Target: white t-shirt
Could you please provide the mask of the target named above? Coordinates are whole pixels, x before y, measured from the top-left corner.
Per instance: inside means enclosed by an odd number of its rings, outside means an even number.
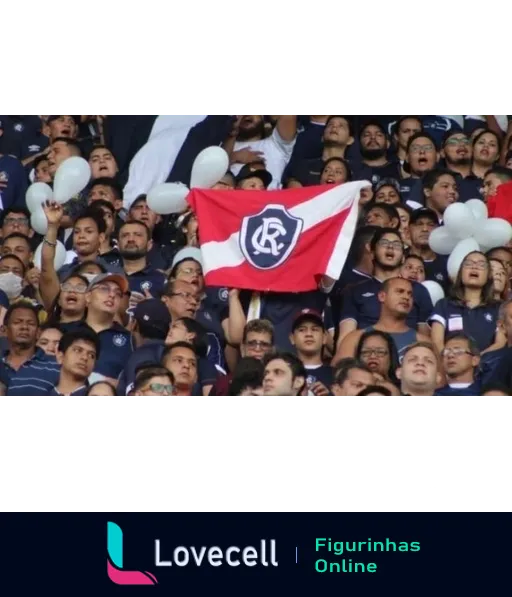
[[[272,181],[268,189],[277,189],[281,188],[281,179],[285,168],[291,157],[296,140],[296,135],[293,140],[289,142],[284,140],[275,127],[272,134],[263,140],[236,142],[234,146],[234,152],[244,148],[250,148],[255,151],[263,152],[266,165],[266,169],[272,174]],[[244,164],[235,163],[231,165],[231,170],[235,176],[239,173]]]

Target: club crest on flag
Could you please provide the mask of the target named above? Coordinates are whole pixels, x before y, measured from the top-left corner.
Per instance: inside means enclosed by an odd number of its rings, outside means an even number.
[[[257,214],[243,217],[240,233],[240,248],[247,261],[257,269],[266,270],[273,269],[283,264],[291,254],[297,243],[303,228],[303,220],[292,216],[283,205],[270,204]]]

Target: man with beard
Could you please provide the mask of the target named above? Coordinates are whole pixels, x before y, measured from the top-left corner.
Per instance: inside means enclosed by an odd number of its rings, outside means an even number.
[[[473,150],[470,139],[461,131],[452,130],[447,132],[443,139],[443,143],[441,152],[441,156],[445,161],[446,168],[456,174],[460,200],[464,202],[470,199],[480,197],[481,180],[472,173],[471,167]]]
[[[342,295],[342,307],[339,328],[338,351],[344,338],[351,332],[357,329],[365,329],[376,324],[380,315],[380,306],[378,295],[384,282],[391,278],[399,277],[404,255],[404,246],[398,231],[388,228],[380,228],[374,235],[370,244],[373,256],[374,264],[373,278],[362,282],[345,291]],[[411,328],[415,329],[428,336],[430,332],[428,321],[433,308],[429,293],[421,284],[413,283],[413,307],[407,318],[407,325]]]
[[[355,178],[361,180],[370,180],[374,185],[378,183],[381,178],[391,178],[398,179],[400,175],[399,164],[388,160],[387,154],[390,144],[388,137],[385,130],[381,124],[375,121],[370,121],[363,125],[360,131],[359,137],[362,165],[355,170]]]
[[[388,279],[383,283],[377,297],[381,307],[379,319],[376,324],[365,329],[356,330],[348,334],[344,339],[335,358],[336,362],[344,358],[355,357],[358,344],[361,337],[367,331],[376,330],[388,333],[394,341],[399,357],[401,357],[405,349],[410,345],[420,341],[428,341],[429,337],[422,334],[407,324],[407,319],[413,307],[413,282],[398,277]]]
[[[263,161],[267,170],[272,174],[272,181],[268,189],[276,189],[280,187],[283,172],[291,157],[297,134],[297,116],[277,116],[277,121],[270,136],[265,138],[264,116],[238,116],[230,137],[224,142],[224,147],[230,156],[231,170],[236,177],[244,164]]]
[[[148,293],[157,298],[163,290],[166,282],[164,274],[152,267],[149,263],[147,257],[153,243],[149,229],[142,221],[130,221],[123,224],[120,229],[118,239],[119,252],[121,256],[123,265],[123,269],[129,281],[130,287],[130,291],[139,293],[147,297]]]
[[[406,174],[402,179],[400,188],[402,200],[414,208],[419,207],[423,205],[423,193],[422,180],[425,175],[436,167],[439,157],[435,141],[428,133],[420,132],[411,136],[408,143],[407,150],[406,159],[403,165],[403,169]]]

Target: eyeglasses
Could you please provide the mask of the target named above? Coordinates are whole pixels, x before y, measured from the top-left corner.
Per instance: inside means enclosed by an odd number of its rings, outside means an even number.
[[[184,268],[179,270],[179,273],[187,275],[193,275],[202,276],[203,273],[202,270],[198,269],[190,268]]]
[[[445,145],[452,146],[460,145],[464,145],[468,146],[471,143],[469,139],[465,137],[463,138],[454,138],[452,137],[446,141]]]
[[[113,288],[109,286],[105,285],[98,285],[93,288],[93,290],[97,290],[103,294],[108,294],[113,293],[115,297],[120,299],[124,296],[123,295],[122,291],[118,288]]]
[[[28,218],[24,217],[17,218],[7,217],[4,222],[11,225],[17,224],[22,225],[27,225],[29,222]]]
[[[183,292],[178,292],[174,293],[171,293],[170,297],[171,296],[178,296],[182,298],[187,301],[193,301],[197,302],[197,296],[191,293]]]
[[[465,260],[463,263],[463,267],[472,268],[480,270],[487,270],[489,266],[487,262],[483,261],[478,261],[478,262],[470,260]]]
[[[143,390],[144,391],[145,391],[149,390],[157,394],[159,394],[166,393],[170,395],[174,392],[174,387],[172,384],[152,383]]]
[[[433,144],[427,144],[423,145],[412,145],[410,148],[411,153],[416,154],[421,152],[421,151],[425,152],[434,151],[434,148],[435,149]]]
[[[83,294],[87,292],[87,286],[83,285],[76,286],[72,284],[68,283],[66,283],[61,285],[61,291],[66,292],[74,292],[78,294]]]
[[[463,349],[464,348],[447,348],[442,351],[442,356],[457,356],[455,357],[462,356],[463,354],[467,354],[473,356],[473,354],[471,351]]]
[[[403,249],[403,243],[399,241],[391,241],[383,239],[383,240],[378,241],[377,245],[380,247],[385,248],[391,248],[398,251]]]
[[[361,352],[361,356],[364,357],[368,357],[375,356],[381,358],[382,358],[386,357],[389,353],[388,349],[382,348],[369,348],[367,349],[363,349]]]
[[[251,340],[247,342],[246,341],[246,346],[250,347],[251,348],[255,348],[270,349],[272,346],[272,344],[268,342],[256,340]]]

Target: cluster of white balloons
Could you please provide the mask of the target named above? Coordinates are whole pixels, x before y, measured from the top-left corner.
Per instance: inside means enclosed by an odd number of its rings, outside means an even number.
[[[91,178],[91,170],[87,161],[81,157],[75,156],[67,159],[59,166],[55,175],[53,190],[48,184],[39,182],[33,183],[28,189],[26,195],[26,204],[31,214],[31,226],[37,233],[42,235],[46,234],[48,227],[47,219],[43,209],[43,204],[48,200],[54,200],[63,204],[85,188]],[[54,264],[57,271],[65,263],[66,255],[66,250],[63,244],[59,240],[57,244]],[[42,243],[35,250],[34,261],[35,266],[41,269],[41,261]]]
[[[472,199],[464,203],[455,203],[449,206],[444,213],[443,225],[432,232],[429,239],[429,245],[436,254],[449,255],[447,267],[449,276],[453,282],[456,278],[461,265],[466,256],[473,251],[480,251],[485,252],[496,247],[507,245],[512,238],[512,227],[508,221],[500,218],[488,218],[488,212],[487,207],[481,199]]]
[[[210,188],[220,180],[226,173],[229,167],[229,156],[223,148],[216,146],[211,146],[200,152],[193,163],[190,188]],[[188,206],[186,199],[190,189],[182,183],[162,183],[151,189],[147,196],[147,206],[156,213],[163,215],[174,213],[180,213],[186,210]]]
[[[67,159],[60,165],[56,172],[53,186],[53,190],[48,184],[39,182],[33,183],[28,189],[26,195],[26,203],[27,207],[31,213],[31,226],[38,234],[45,234],[48,226],[47,220],[42,207],[44,202],[48,200],[54,200],[59,203],[63,204],[85,188],[89,181],[91,176],[91,170],[87,161],[81,157],[75,156]]]

